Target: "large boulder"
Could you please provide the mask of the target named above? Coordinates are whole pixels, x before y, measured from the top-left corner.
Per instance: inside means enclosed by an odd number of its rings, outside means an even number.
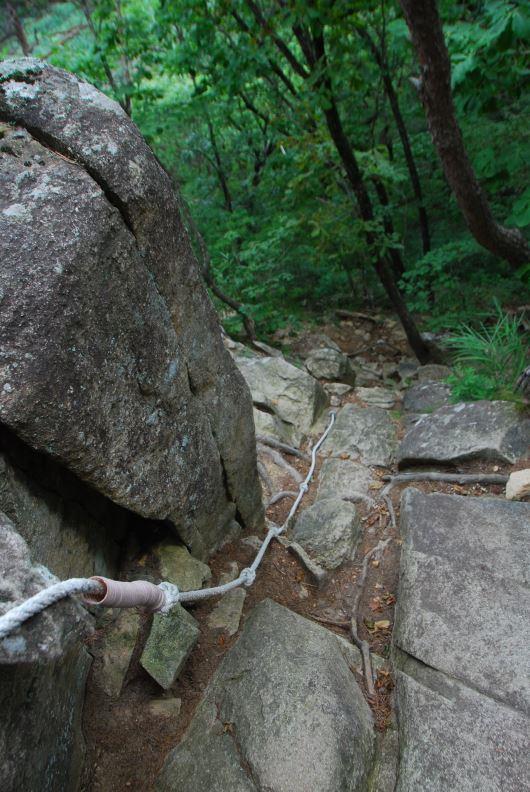
[[[250,389],[255,407],[274,416],[279,422],[276,435],[283,433],[283,438],[299,445],[310,432],[313,425],[328,403],[328,398],[326,392],[317,380],[305,371],[298,368],[282,358],[274,357],[262,358],[237,358],[237,364]]]
[[[30,446],[48,453],[113,501],[145,517],[168,520],[197,555],[205,556],[219,545],[236,512],[249,527],[261,521],[262,513],[250,395],[222,341],[218,320],[202,283],[170,180],[130,119],[114,102],[80,79],[31,58],[0,64],[0,119],[12,125],[3,127],[0,143],[1,335],[0,358],[0,419]]]
[[[365,790],[373,753],[374,740],[371,715],[334,634],[267,599],[256,607],[248,619],[238,643],[228,652],[211,682],[188,730],[180,743],[168,756],[157,783],[158,792],[256,792],[267,789],[271,792],[355,792]]]
[[[530,418],[524,416],[513,403],[500,401],[480,401],[443,407],[431,414],[426,414],[408,430],[398,449],[398,461],[400,466],[431,463],[454,463],[474,458],[489,459],[512,463],[527,455],[530,447]]]
[[[363,464],[385,466],[390,465],[394,457],[396,445],[396,430],[386,410],[379,407],[368,407],[364,408],[353,404],[347,404],[339,411],[333,428],[323,446],[323,450],[334,456],[339,456],[347,454],[358,458]]]
[[[524,778],[528,778],[528,752],[525,746],[530,705],[530,686],[526,667],[530,634],[527,557],[530,526],[530,505],[491,498],[460,497],[437,493],[428,495],[409,488],[402,497],[401,528],[404,538],[394,635],[401,751],[398,792],[440,792],[444,790],[511,792],[524,788]]]

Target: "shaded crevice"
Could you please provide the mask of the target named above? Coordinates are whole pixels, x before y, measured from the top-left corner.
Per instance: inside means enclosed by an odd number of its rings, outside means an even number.
[[[49,512],[53,521],[57,517],[65,530],[74,532],[78,538],[86,543],[87,550],[94,562],[103,560],[107,569],[107,574],[118,574],[125,558],[128,543],[133,536],[141,547],[150,547],[159,537],[169,534],[168,524],[163,521],[148,519],[116,503],[84,481],[53,457],[32,447],[19,438],[13,430],[0,422],[0,454],[4,456],[15,477],[11,484],[11,476],[0,467],[0,508],[13,522],[16,530],[27,542],[34,563],[44,563],[39,548],[39,537],[48,537],[35,522],[31,510],[33,501],[44,506]],[[61,535],[53,533],[49,535],[50,548]],[[27,492],[28,501],[18,493]]]

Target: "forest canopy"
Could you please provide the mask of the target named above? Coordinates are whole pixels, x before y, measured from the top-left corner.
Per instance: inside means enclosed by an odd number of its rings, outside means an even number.
[[[527,257],[530,222],[528,78],[530,13],[526,4],[496,0],[470,3],[310,0],[80,0],[76,3],[10,0],[0,10],[0,56],[32,55],[74,72],[116,99],[135,122],[182,193],[184,215],[207,282],[220,305],[228,330],[267,333],[335,310],[392,306],[406,325],[410,316],[409,341],[417,323],[422,330],[438,330],[488,318],[494,298],[506,306],[527,300],[530,271]],[[430,30],[413,29],[429,11],[439,16],[449,57],[445,87],[444,65],[429,64]],[[452,106],[470,169],[443,160],[447,129]],[[472,217],[480,203],[495,225],[491,246]],[[507,233],[508,247],[497,246],[498,228]],[[510,256],[510,242],[519,244],[519,254]]]

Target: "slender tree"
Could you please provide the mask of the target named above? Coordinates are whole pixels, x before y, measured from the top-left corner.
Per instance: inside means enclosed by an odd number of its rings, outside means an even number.
[[[530,261],[530,245],[518,229],[507,228],[496,221],[493,215],[486,196],[478,181],[465,147],[462,134],[457,119],[451,89],[451,67],[440,18],[435,0],[400,0],[420,65],[421,73],[419,88],[429,124],[431,135],[441,161],[443,169],[469,229],[479,244],[495,255],[517,266]]]

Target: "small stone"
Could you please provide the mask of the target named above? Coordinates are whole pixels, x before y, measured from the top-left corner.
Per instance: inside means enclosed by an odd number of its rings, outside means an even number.
[[[351,365],[348,357],[341,352],[334,349],[325,348],[314,350],[307,358],[305,362],[306,369],[317,379],[322,379],[341,382],[351,385],[355,385],[355,372]]]
[[[155,699],[149,702],[148,707],[151,714],[156,717],[171,718],[169,717],[176,718],[180,713],[182,703],[181,699],[172,697],[173,698],[165,698]]]
[[[419,367],[418,363],[410,360],[402,360],[398,365],[397,372],[401,380],[405,380],[412,379],[416,374]]]
[[[451,374],[451,370],[448,366],[436,364],[428,364],[420,367],[417,370],[417,377],[419,382],[443,381]]]
[[[136,642],[140,625],[140,615],[135,609],[120,610],[116,619],[110,623],[109,627],[105,630],[101,668],[96,672],[97,680],[106,694],[113,698],[117,698],[120,694]]]
[[[211,570],[207,565],[192,556],[185,546],[172,543],[164,543],[157,546],[154,551],[162,579],[178,586],[181,591],[189,591],[202,588],[211,578]]]
[[[446,383],[434,381],[424,381],[413,386],[406,391],[403,402],[403,408],[405,412],[414,413],[426,413],[431,412],[449,404],[451,391],[450,386]]]
[[[167,615],[156,613],[153,618],[153,623],[140,660],[142,667],[165,689],[170,688],[176,681],[186,661],[197,642],[200,633],[198,623],[181,605],[176,604]]]
[[[391,409],[394,405],[396,401],[396,397],[393,392],[381,387],[358,387],[355,392],[358,397],[367,404],[383,408],[384,409]]]
[[[228,563],[228,569],[221,573],[219,577],[218,585],[223,585],[234,580],[238,577],[239,573],[239,567],[237,562],[233,561]]]
[[[369,468],[359,463],[348,459],[334,458],[324,459],[321,469],[317,493],[317,500],[336,497],[343,498],[358,494],[367,495],[372,478]]]
[[[340,397],[345,395],[353,390],[352,386],[345,383],[335,382],[327,382],[323,384],[325,389],[330,395],[334,395]]]
[[[339,566],[346,560],[351,559],[353,551],[359,535],[360,527],[360,520],[354,505],[339,498],[330,498],[316,501],[313,505],[302,512],[298,518],[292,533],[293,539],[303,546],[321,566],[327,569],[333,569]]]
[[[230,636],[234,635],[238,631],[246,594],[244,588],[237,588],[225,593],[208,617],[208,625],[214,632],[225,633]]]
[[[523,500],[526,498],[530,497],[530,469],[523,469],[510,474],[506,487],[506,498],[510,500]]]
[[[261,549],[262,541],[258,536],[252,535],[251,536],[245,537],[241,539],[242,543],[256,550]]]

